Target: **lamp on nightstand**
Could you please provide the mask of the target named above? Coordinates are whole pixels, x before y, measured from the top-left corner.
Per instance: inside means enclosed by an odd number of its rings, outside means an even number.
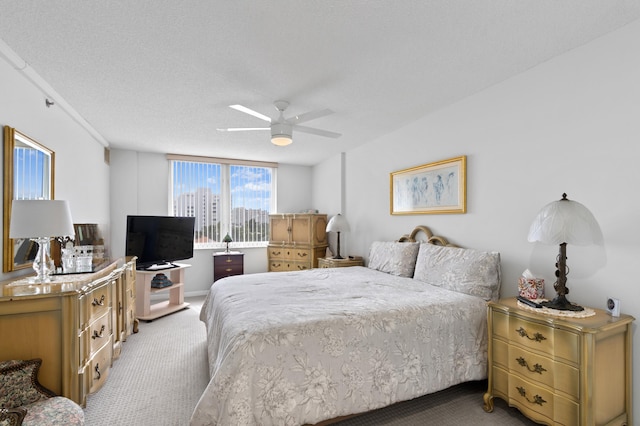
[[[226,248],[225,252],[229,253],[229,243],[233,242],[232,241],[232,239],[229,234],[228,232],[222,241],[222,242],[226,243]]]
[[[9,235],[11,239],[26,238],[38,243],[38,250],[33,263],[33,268],[36,272],[35,283],[44,283],[50,281],[50,276],[55,267],[49,251],[49,243],[52,237],[67,236],[74,236],[75,233],[68,203],[62,200],[13,200]]]
[[[332,217],[328,223],[326,228],[326,232],[337,232],[337,247],[336,256],[332,257],[335,259],[344,259],[340,254],[340,233],[345,232],[350,230],[348,222],[344,218],[341,214],[337,214]]]
[[[554,286],[557,294],[556,298],[549,302],[543,302],[542,305],[546,307],[559,310],[581,311],[585,308],[568,301],[566,297],[569,291],[566,285],[568,270],[566,263],[566,247],[568,243],[580,246],[585,246],[593,244],[602,244],[603,236],[600,228],[592,213],[583,205],[577,202],[567,199],[566,192],[560,200],[548,204],[541,209],[531,225],[528,236],[528,242],[541,242],[547,244],[559,244],[559,254],[556,261],[556,274],[557,280]]]

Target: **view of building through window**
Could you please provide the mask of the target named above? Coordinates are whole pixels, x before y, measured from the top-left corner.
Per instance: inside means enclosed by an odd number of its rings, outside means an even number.
[[[269,240],[269,214],[272,210],[275,168],[270,167],[172,160],[171,169],[172,200],[172,215],[177,216],[190,216],[196,218],[194,240],[196,248],[217,247],[228,232],[234,243],[239,243],[244,246],[263,245]]]

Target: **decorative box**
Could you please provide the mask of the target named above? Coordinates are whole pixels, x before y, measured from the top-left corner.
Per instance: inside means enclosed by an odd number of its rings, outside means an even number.
[[[540,278],[530,278],[520,277],[518,284],[519,291],[519,295],[528,299],[540,299],[544,298],[544,279]]]

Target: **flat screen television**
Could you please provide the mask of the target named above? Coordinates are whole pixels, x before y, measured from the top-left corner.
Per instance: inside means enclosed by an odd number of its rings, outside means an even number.
[[[128,215],[127,220],[126,249],[126,256],[137,256],[137,269],[144,270],[152,270],[170,268],[175,266],[171,262],[192,258],[193,254],[195,217],[147,216]]]

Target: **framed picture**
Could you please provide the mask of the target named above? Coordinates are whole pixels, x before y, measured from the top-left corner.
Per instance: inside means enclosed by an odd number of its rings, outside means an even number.
[[[390,211],[391,215],[414,214],[429,214],[466,213],[466,155],[454,158],[422,165],[390,173]]]

